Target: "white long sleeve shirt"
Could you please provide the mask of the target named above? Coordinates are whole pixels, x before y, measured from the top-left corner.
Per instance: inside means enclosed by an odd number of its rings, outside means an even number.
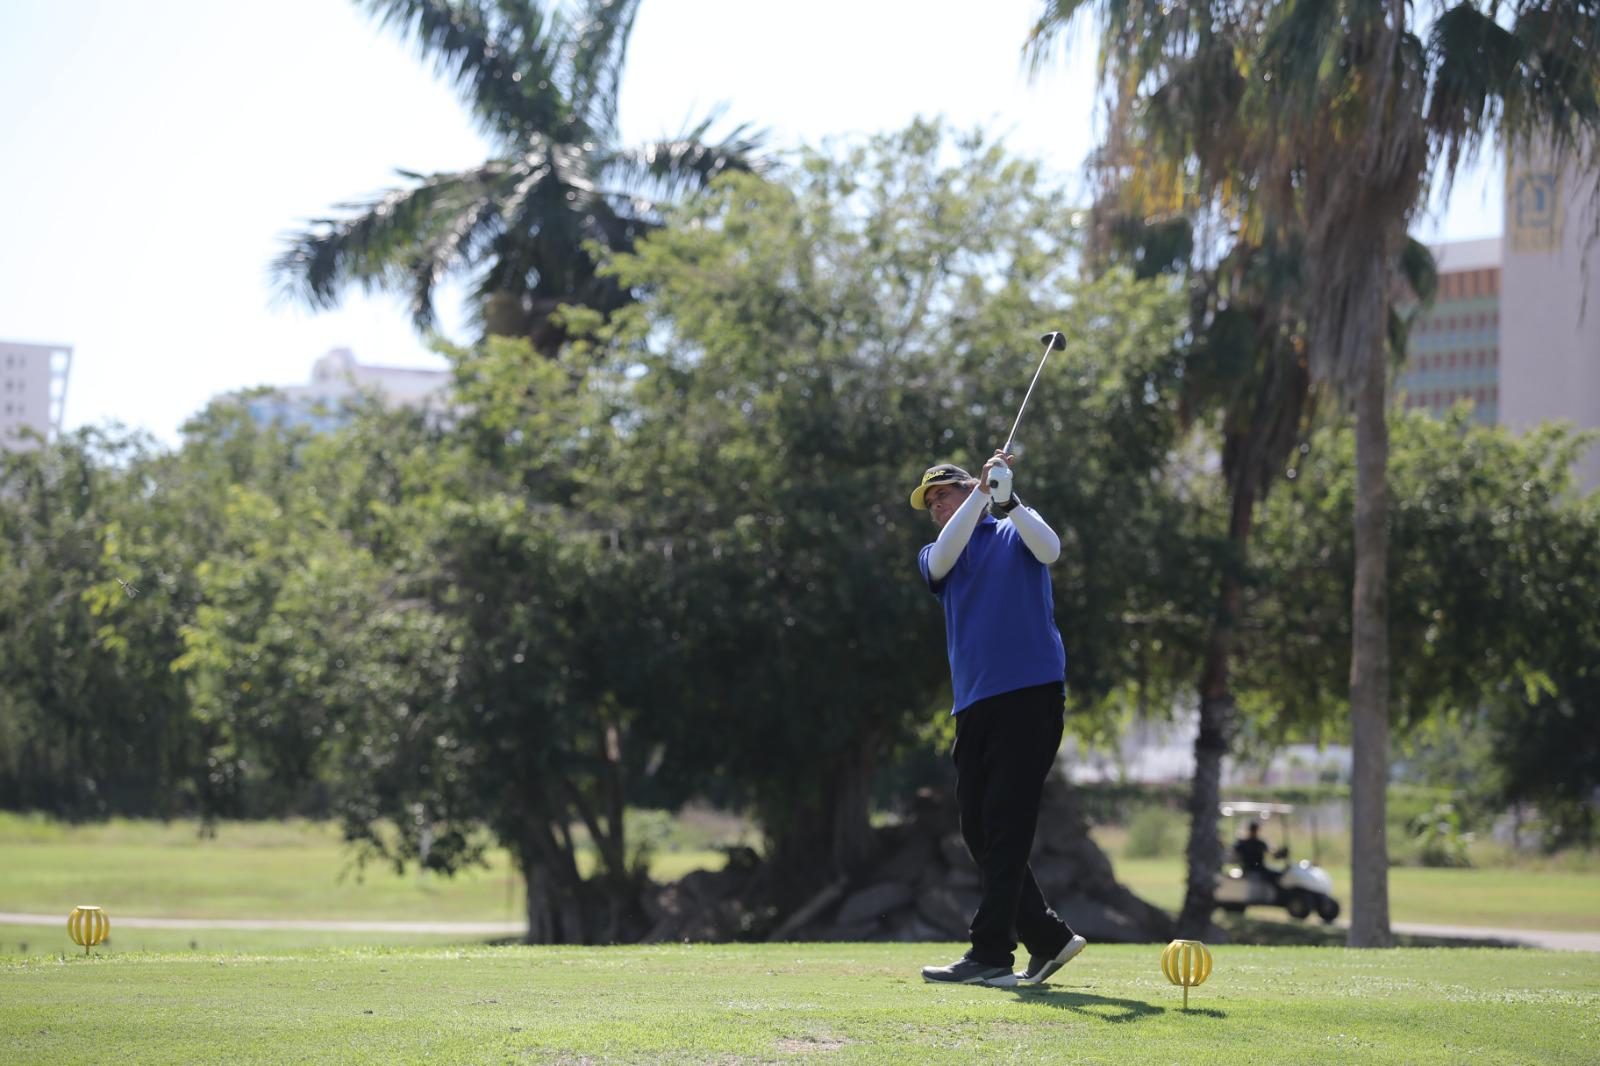
[[[939,533],[928,560],[930,576],[935,580],[942,580],[952,570],[966,547],[990,497],[975,488]],[[1061,548],[1059,537],[1035,511],[1020,503],[1008,515],[1023,542],[1038,561],[1048,566],[1059,559]]]

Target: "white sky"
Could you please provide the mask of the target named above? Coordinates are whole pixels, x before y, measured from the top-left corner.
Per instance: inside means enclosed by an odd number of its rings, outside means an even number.
[[[76,349],[64,416],[68,427],[109,420],[143,428],[172,443],[181,422],[220,392],[249,385],[304,383],[314,359],[331,347],[349,346],[362,362],[442,367],[412,330],[399,298],[351,294],[337,311],[314,314],[276,301],[266,271],[283,235],[311,217],[394,184],[393,168],[445,171],[480,163],[488,153],[451,90],[349,0],[282,0],[252,4],[215,0],[0,0],[0,339],[70,344]],[[620,108],[630,142],[668,136],[722,104],[725,125],[750,120],[780,146],[903,126],[919,113],[1003,134],[1011,150],[1042,158],[1068,180],[1075,177],[1092,142],[1090,54],[1084,50],[1032,86],[1020,71],[1020,46],[1043,0],[820,0],[793,6],[746,0],[645,0],[633,36]],[[1498,162],[1463,176],[1454,197],[1420,229],[1427,240],[1493,236],[1502,228]],[[441,309],[448,329],[460,327],[449,299]]]

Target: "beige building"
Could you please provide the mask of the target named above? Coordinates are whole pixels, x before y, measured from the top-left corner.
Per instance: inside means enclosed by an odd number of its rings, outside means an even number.
[[[1501,269],[1501,370],[1499,422],[1518,432],[1550,419],[1565,419],[1582,428],[1600,428],[1600,243],[1590,247],[1597,220],[1593,207],[1594,177],[1564,173],[1538,154],[1511,162],[1506,177],[1506,237]],[[1600,446],[1579,460],[1576,473],[1587,488],[1600,487]]]
[[[1475,420],[1487,424],[1497,423],[1500,399],[1501,241],[1496,238],[1445,244],[1432,248],[1440,279],[1434,301],[1413,318],[1408,340],[1406,365],[1397,385],[1404,406],[1440,415],[1462,401],[1471,404]]]
[[[45,440],[53,439],[60,430],[72,355],[71,346],[0,341],[0,449],[15,449],[35,446],[28,429]]]
[[[1598,222],[1590,201],[1593,177],[1579,181],[1535,157],[1514,160],[1506,175],[1505,238],[1446,243],[1432,248],[1440,276],[1436,299],[1413,318],[1408,339],[1406,364],[1397,384],[1400,404],[1440,415],[1462,401],[1471,405],[1476,420],[1522,432],[1549,420],[1564,420],[1582,429],[1600,428],[1600,242],[1590,243]],[[1574,472],[1582,489],[1600,488],[1600,448],[1599,444],[1580,459]]]
[[[387,366],[359,363],[348,348],[335,348],[316,359],[309,384],[281,386],[247,400],[247,408],[256,422],[307,427],[319,432],[335,430],[349,420],[348,406],[364,395],[374,396],[390,407],[441,408],[447,398],[451,379],[450,371]]]

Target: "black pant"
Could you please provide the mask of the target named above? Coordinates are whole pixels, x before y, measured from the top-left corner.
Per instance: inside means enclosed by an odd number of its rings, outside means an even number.
[[[1057,682],[1008,692],[976,702],[957,714],[957,733],[952,755],[957,771],[957,792],[961,830],[967,847],[981,874],[982,898],[970,928],[972,946],[966,956],[987,965],[1011,967],[1018,940],[1033,954],[1055,955],[1073,935],[1072,929],[1049,908],[1028,865],[1045,779],[1055,759],[1063,733],[1064,687]]]

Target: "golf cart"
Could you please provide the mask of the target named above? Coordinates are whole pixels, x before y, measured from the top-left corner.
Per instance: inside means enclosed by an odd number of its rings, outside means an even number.
[[[1314,911],[1327,923],[1335,922],[1340,912],[1340,903],[1333,897],[1331,878],[1324,869],[1303,858],[1279,870],[1247,871],[1233,864],[1219,877],[1214,896],[1216,904],[1225,910],[1241,913],[1249,906],[1274,906],[1284,908],[1293,919],[1303,920]],[[1220,805],[1221,814],[1232,821],[1235,839],[1240,839],[1241,823],[1257,822],[1264,831],[1275,823],[1283,826],[1282,843],[1273,854],[1277,859],[1287,859],[1289,851],[1288,816],[1294,812],[1293,805],[1224,800]]]

